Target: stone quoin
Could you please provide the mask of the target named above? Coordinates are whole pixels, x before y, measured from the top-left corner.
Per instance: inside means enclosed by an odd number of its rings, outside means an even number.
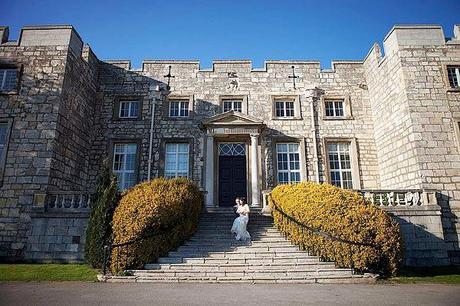
[[[83,260],[85,230],[91,204],[90,197],[103,159],[109,156],[114,173],[118,175],[120,188],[124,189],[149,178],[186,176],[195,181],[206,192],[204,207],[211,211],[231,206],[236,195],[246,197],[253,211],[266,210],[266,194],[278,184],[305,181],[327,182],[340,187],[358,190],[367,198],[393,215],[400,224],[404,236],[406,264],[418,266],[459,264],[460,166],[460,25],[454,26],[454,38],[445,39],[442,27],[435,25],[395,25],[383,40],[383,49],[376,43],[362,61],[333,61],[331,69],[322,69],[317,61],[266,61],[263,68],[254,68],[248,60],[218,60],[208,69],[201,69],[199,61],[181,60],[145,60],[140,69],[132,69],[129,60],[99,60],[71,25],[23,27],[17,41],[8,41],[8,27],[0,27],[0,259],[5,260],[67,262]]]

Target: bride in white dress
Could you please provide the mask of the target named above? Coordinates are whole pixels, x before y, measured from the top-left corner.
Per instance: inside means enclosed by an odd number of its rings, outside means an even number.
[[[236,198],[236,203],[235,207],[237,208],[236,213],[240,215],[234,220],[233,225],[231,229],[231,232],[237,236],[235,236],[236,240],[248,241],[252,238],[247,230],[247,226],[249,219],[249,214],[250,210],[248,204],[244,203],[244,198]]]

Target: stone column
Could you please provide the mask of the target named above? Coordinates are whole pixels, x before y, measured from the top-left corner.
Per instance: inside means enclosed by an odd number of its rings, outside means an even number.
[[[260,206],[260,191],[258,177],[259,172],[258,169],[258,160],[259,162],[258,153],[258,142],[259,134],[252,134],[250,135],[251,139],[251,186],[252,190],[251,197],[251,206]]]
[[[214,202],[214,136],[211,134],[206,134],[206,158],[205,181],[205,185],[207,193],[206,196],[206,207],[214,207],[215,203]]]

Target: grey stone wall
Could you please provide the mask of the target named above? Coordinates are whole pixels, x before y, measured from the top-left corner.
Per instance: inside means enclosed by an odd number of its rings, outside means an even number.
[[[0,95],[0,119],[10,120],[12,124],[2,185],[0,189],[0,257],[10,260],[21,260],[28,257],[27,250],[37,252],[38,242],[33,240],[37,231],[34,227],[38,213],[45,211],[44,200],[52,190],[86,190],[88,182],[87,171],[89,144],[91,140],[89,133],[93,119],[91,115],[94,107],[97,75],[95,71],[97,60],[89,50],[84,51],[86,58],[82,59],[81,48],[82,42],[72,27],[24,28],[19,42],[5,42],[0,45],[0,64],[16,64],[21,70],[19,92],[14,94]],[[48,245],[39,252],[58,251],[49,249]]]
[[[456,38],[447,42],[440,26],[395,26],[385,40],[385,56],[383,57],[378,46],[374,46],[365,61],[366,72],[373,109],[375,130],[375,138],[377,145],[382,188],[414,188],[438,190],[444,236],[451,258],[457,262],[459,257],[459,230],[458,217],[460,213],[460,155],[454,119],[459,117],[460,92],[451,90],[447,78],[446,64],[460,64],[460,45]]]
[[[274,143],[281,139],[295,139],[303,145],[306,162],[302,166],[308,180],[328,181],[325,144],[328,139],[346,139],[356,144],[356,189],[431,189],[439,191],[438,203],[426,208],[389,209],[400,223],[406,242],[406,263],[413,265],[446,264],[448,252],[453,262],[458,259],[458,216],[460,209],[460,153],[454,129],[455,120],[460,118],[460,95],[458,91],[450,91],[446,83],[445,64],[460,63],[459,38],[446,42],[441,29],[435,26],[395,27],[384,40],[385,56],[375,44],[364,61],[335,61],[330,70],[322,70],[318,61],[266,61],[264,68],[253,68],[250,61],[215,61],[210,69],[201,69],[197,61],[145,61],[140,69],[131,69],[129,61],[99,61],[71,26],[23,28],[19,42],[7,42],[8,29],[0,26],[0,64],[23,65],[19,94],[0,95],[0,120],[10,120],[12,124],[3,182],[0,188],[0,257],[11,259],[82,261],[87,211],[62,206],[48,209],[50,196],[62,193],[88,193],[92,191],[103,158],[111,158],[114,143],[130,141],[139,144],[138,182],[147,178],[150,125],[154,104],[153,154],[152,177],[163,176],[164,142],[174,139],[182,139],[191,143],[191,178],[204,187],[205,135],[200,122],[223,111],[220,104],[222,97],[244,97],[247,101],[247,114],[264,121],[267,127],[260,136],[263,175],[262,189],[271,189],[277,183],[273,157]],[[294,119],[276,119],[272,113],[274,96],[289,96],[298,99],[299,112]],[[191,98],[193,105],[190,118],[181,119],[169,118],[167,99],[173,97]],[[345,98],[349,117],[338,120],[324,118],[324,98]],[[117,103],[124,98],[142,101],[140,119],[131,120],[117,118]],[[167,91],[166,85],[169,65],[174,76]],[[297,76],[295,89],[291,78],[293,65]]]

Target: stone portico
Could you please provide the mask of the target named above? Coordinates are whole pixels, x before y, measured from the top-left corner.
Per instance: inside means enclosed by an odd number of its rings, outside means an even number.
[[[247,198],[251,207],[257,208],[261,208],[261,190],[263,180],[262,169],[263,162],[261,156],[260,135],[265,126],[262,121],[254,117],[237,112],[231,111],[211,117],[204,121],[203,125],[206,135],[206,152],[205,175],[206,203],[206,207],[219,207],[219,196],[222,191],[220,188],[221,176],[219,164],[220,145],[228,143],[244,144],[246,176],[246,193],[241,195]]]

